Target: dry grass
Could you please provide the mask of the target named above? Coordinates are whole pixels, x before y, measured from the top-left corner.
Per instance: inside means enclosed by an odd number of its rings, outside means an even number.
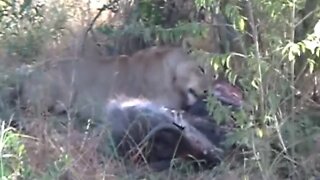
[[[28,162],[32,168],[33,172],[40,176],[48,175],[48,172],[52,171],[54,172],[52,168],[56,168],[57,171],[51,175],[59,178],[66,177],[73,179],[85,180],[96,179],[103,179],[102,176],[109,180],[109,177],[115,177],[117,172],[118,173],[124,172],[124,167],[120,162],[110,159],[106,165],[102,165],[103,157],[97,153],[97,148],[100,142],[98,137],[89,137],[85,134],[73,129],[60,127],[58,130],[51,125],[53,124],[47,121],[49,120],[45,119],[33,119],[26,127],[26,133],[31,137],[23,139],[26,147]]]
[[[172,169],[157,173],[152,172],[145,167],[132,166],[128,166],[117,160],[111,157],[107,157],[103,156],[96,151],[101,137],[97,136],[87,136],[86,134],[73,129],[54,128],[51,122],[50,122],[45,118],[34,118],[31,123],[27,124],[25,132],[29,136],[22,139],[26,149],[27,162],[35,175],[40,179],[44,178],[55,179],[93,180],[97,179],[135,179],[144,177],[149,179],[184,179],[191,180],[195,179],[200,180],[213,178],[219,180],[231,180],[238,179],[238,171],[224,171],[218,174],[208,170],[206,171],[195,172],[191,171],[181,171]]]

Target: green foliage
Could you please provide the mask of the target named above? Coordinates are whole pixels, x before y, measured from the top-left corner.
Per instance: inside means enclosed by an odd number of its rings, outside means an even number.
[[[27,179],[59,179],[60,175],[64,173],[64,168],[70,164],[70,158],[66,154],[62,153],[57,160],[54,161],[47,164],[47,171],[41,175],[34,172],[29,163],[29,159],[28,158],[24,139],[31,139],[33,138],[22,134],[17,132],[12,128],[6,126],[4,121],[2,121],[1,126],[0,133],[1,131],[0,138],[0,178],[5,180],[8,179],[20,179],[18,178]]]
[[[20,1],[1,1],[0,6],[0,26],[1,48],[5,48],[8,54],[13,55],[17,55],[25,61],[29,62],[33,58],[41,53],[44,46],[49,40],[56,39],[61,35],[63,29],[66,22],[66,12],[62,6],[58,5],[46,7],[44,4],[37,4],[30,0],[26,0],[21,3]]]
[[[209,6],[213,7],[212,6],[217,4],[217,1],[215,0],[195,0],[195,2],[198,8],[202,7],[200,6],[207,7],[211,7]]]
[[[140,16],[140,18],[144,24],[145,24],[148,26],[160,25],[164,20],[164,16],[163,18],[161,9],[165,8],[164,7],[156,4],[151,0],[140,0],[138,4],[138,8]]]
[[[60,158],[54,161],[48,165],[47,172],[42,175],[43,176],[38,176],[39,179],[49,179],[47,180],[54,179],[59,179],[61,175],[65,173],[65,168],[69,166],[70,164],[70,157],[66,154],[62,153],[59,157]]]
[[[5,67],[0,67],[0,119],[6,119],[4,120],[10,119],[10,117],[14,114],[15,108],[12,104],[13,99],[12,98],[15,94],[15,88],[18,84],[20,76],[14,71],[3,68]]]
[[[235,29],[239,30],[239,32],[245,32],[245,21],[247,21],[247,18],[242,15],[241,14],[241,8],[237,5],[232,4],[228,4],[225,6],[224,13],[231,23]]]
[[[295,22],[295,13],[304,6],[305,0],[297,0],[293,2],[285,0],[252,0],[252,10],[259,33],[259,47],[254,49],[255,43],[248,43],[245,71],[237,74],[230,68],[231,53],[210,55],[198,52],[210,61],[212,68],[217,71],[225,71],[230,81],[235,82],[236,77],[240,77],[239,82],[244,92],[245,104],[241,110],[235,112],[223,106],[213,97],[209,97],[208,108],[216,121],[222,123],[234,119],[238,128],[228,139],[226,144],[237,142],[245,144],[253,149],[254,157],[246,160],[243,169],[247,174],[258,170],[264,179],[288,179],[289,174],[297,175],[306,174],[303,179],[314,172],[319,173],[319,169],[307,166],[303,168],[303,159],[314,147],[313,137],[319,133],[319,110],[301,111],[303,102],[295,97],[295,83],[293,74],[295,70],[292,65],[298,62],[298,57],[302,55],[306,58],[306,64],[310,73],[319,71],[320,41],[319,29],[300,42],[293,43],[294,28],[299,22]],[[0,1],[0,48],[5,48],[8,54],[17,55],[28,62],[41,53],[42,49],[47,42],[53,40],[59,40],[68,18],[65,7],[58,4],[40,5],[31,0],[22,1]],[[141,37],[146,44],[177,44],[186,35],[199,36],[208,31],[196,22],[180,22],[171,27],[164,27],[165,4],[159,4],[151,0],[141,0],[138,4],[132,21],[128,21],[120,28],[115,28],[107,24],[97,28],[111,39],[137,37]],[[26,162],[25,148],[21,140],[21,135],[2,126],[1,133],[1,154],[0,169],[2,179],[17,177],[30,178],[38,177],[32,173]],[[230,0],[219,10],[224,13],[233,27],[243,34],[252,37],[248,24],[247,10],[244,13],[240,1]],[[46,173],[42,175],[42,179],[57,179],[71,158],[63,153],[59,159],[50,164]],[[4,97],[8,96],[6,88],[15,83],[15,78],[7,73],[1,73],[0,84],[0,95]],[[195,0],[197,7],[203,6],[212,8],[222,2],[213,0]],[[1,113],[8,109],[6,101],[1,101],[0,107]],[[8,111],[5,117],[10,117],[12,111]],[[320,17],[319,12],[315,11],[316,16]]]
[[[302,163],[290,161],[293,159],[300,159],[314,148],[313,136],[319,134],[319,125],[316,121],[320,116],[311,116],[309,110],[308,113],[300,111],[302,100],[298,99],[294,96],[295,92],[295,83],[293,73],[295,71],[291,64],[296,63],[298,57],[302,55],[306,58],[306,64],[310,73],[314,72],[319,70],[319,55],[320,53],[319,34],[315,33],[308,35],[307,38],[298,43],[294,43],[291,35],[292,29],[292,8],[302,9],[305,1],[296,1],[296,5],[288,1],[251,1],[253,5],[253,15],[259,25],[260,40],[258,43],[262,49],[257,53],[255,48],[251,47],[247,47],[248,53],[246,60],[247,65],[245,71],[239,74],[235,74],[229,66],[230,53],[224,54],[210,58],[212,66],[216,70],[221,70],[225,67],[230,81],[233,82],[235,77],[240,76],[239,83],[243,89],[246,102],[242,110],[236,112],[232,112],[219,104],[216,99],[210,99],[208,108],[211,112],[214,119],[220,123],[228,121],[232,115],[236,121],[238,128],[228,139],[227,144],[236,141],[247,145],[255,150],[255,158],[247,161],[248,169],[254,170],[259,170],[264,179],[273,179],[273,173],[278,172],[275,176],[284,177],[289,174],[310,173],[311,169],[304,169],[299,172],[289,169],[297,163]],[[249,21],[244,15],[240,7],[232,1],[224,7],[223,11],[227,16],[232,24],[241,32],[249,31],[244,24]]]
[[[305,39],[300,42],[297,43],[298,48],[294,51],[293,49],[290,49],[288,52],[289,55],[293,54],[296,55],[300,55],[300,53],[307,54],[307,65],[308,63],[310,73],[314,72],[315,70],[318,71],[320,66],[320,34],[318,34],[314,33],[310,35]]]
[[[113,28],[112,26],[106,25],[98,27],[97,30],[105,34],[110,38],[116,39],[119,37],[141,37],[145,43],[151,44],[161,42],[165,43],[174,44],[180,41],[184,35],[199,36],[207,31],[207,29],[203,29],[198,23],[184,23],[178,24],[174,27],[170,28],[165,28],[160,25],[148,26],[140,21],[139,23],[134,23],[126,25],[120,29]]]
[[[1,143],[0,152],[1,152],[0,157],[0,175],[1,179],[12,179],[26,177],[30,177],[30,173],[31,173],[30,169],[26,160],[26,152],[25,147],[21,140],[22,140],[21,134],[16,133],[16,132],[11,128],[6,127],[4,122],[2,122],[1,124],[0,145]]]

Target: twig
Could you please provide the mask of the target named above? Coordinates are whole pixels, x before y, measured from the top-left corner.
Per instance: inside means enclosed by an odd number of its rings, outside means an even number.
[[[245,0],[245,5],[247,6],[248,14],[249,23],[251,27],[252,31],[252,37],[254,42],[255,48],[255,57],[259,59],[258,60],[260,59],[260,54],[259,45],[258,34],[257,27],[256,27],[253,15],[252,5],[250,0]]]
[[[294,42],[295,38],[295,27],[296,29],[295,22],[296,6],[296,0],[293,0],[292,12],[291,17],[291,42]],[[292,91],[292,96],[291,111],[291,115],[294,120],[295,117],[295,95],[294,97],[295,92],[295,88],[293,88]],[[295,67],[295,61],[291,61],[293,62],[290,62],[290,69],[291,79],[291,83],[294,87],[295,79],[294,81]]]
[[[103,11],[108,10],[113,11],[111,12],[116,12],[119,10],[116,7],[119,2],[119,0],[112,0],[110,3],[106,4],[103,5],[103,7],[98,9],[99,10],[97,14],[93,19],[86,30],[84,36],[82,44],[82,47],[81,52],[84,52],[85,45],[85,41],[87,38],[88,33],[92,30],[93,26],[97,20],[101,15]]]
[[[107,9],[113,12],[117,12],[117,9],[115,9],[116,4],[120,1],[118,0],[114,0],[112,1],[108,4],[107,5],[105,4],[104,3],[103,7],[98,9],[99,10],[97,15],[93,18],[92,22],[90,23],[86,32],[90,32],[88,31],[92,30],[92,28],[97,19],[99,18],[103,11],[107,10]]]

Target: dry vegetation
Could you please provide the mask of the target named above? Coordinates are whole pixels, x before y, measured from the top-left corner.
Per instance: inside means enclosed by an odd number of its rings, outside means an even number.
[[[93,20],[105,2],[95,1],[72,1],[64,0],[54,1],[46,0],[43,6],[38,6],[39,15],[34,10],[26,8],[21,19],[10,14],[6,16],[1,11],[13,7],[0,0],[0,96],[0,113],[2,121],[0,133],[0,175],[2,179],[143,179],[216,179],[226,180],[241,179],[302,179],[315,180],[320,177],[320,161],[319,120],[320,116],[319,83],[319,55],[320,37],[319,30],[313,30],[316,21],[311,21],[308,34],[314,33],[304,53],[314,72],[300,68],[304,63],[296,65],[301,71],[295,72],[293,60],[300,60],[299,47],[290,44],[307,38],[293,40],[295,35],[286,35],[294,32],[289,15],[296,15],[287,3],[260,1],[246,7],[254,11],[250,17],[250,11],[243,12],[249,19],[244,22],[232,7],[236,5],[235,1],[227,1],[231,6],[225,6],[226,14],[232,14],[237,27],[245,27],[249,32],[241,46],[238,41],[231,42],[233,46],[222,44],[227,40],[221,38],[223,29],[215,29],[210,33],[220,37],[208,37],[214,41],[219,41],[219,47],[201,44],[195,39],[181,40],[188,35],[181,35],[190,26],[179,29],[177,33],[163,28],[155,29],[158,33],[156,37],[147,34],[154,29],[141,30],[141,24],[128,21],[134,2],[120,2],[120,9],[113,8],[103,11],[97,20]],[[189,46],[194,49],[211,50],[214,56],[210,58],[208,52],[196,51],[199,60],[213,59],[214,68],[221,70],[231,50],[235,54],[243,54],[241,58],[234,56],[231,70],[226,68],[224,73],[233,81],[236,75],[240,77],[238,81],[245,93],[245,98],[249,105],[247,109],[233,115],[237,119],[238,131],[229,141],[238,141],[252,148],[254,156],[244,160],[242,164],[230,160],[211,170],[196,172],[186,165],[155,174],[145,167],[137,168],[117,158],[113,152],[104,157],[97,149],[101,137],[90,130],[90,123],[82,124],[82,128],[72,128],[73,117],[66,118],[57,116],[30,114],[17,111],[9,106],[10,89],[19,77],[18,72],[27,73],[27,67],[46,60],[56,60],[66,57],[75,57],[80,56],[90,60],[103,56],[121,54],[129,54],[154,44],[178,44],[182,46]],[[176,11],[181,15],[180,19],[185,18],[185,11],[191,13],[190,4],[179,1]],[[213,104],[211,108],[215,110],[216,119],[220,120],[230,116],[230,112],[222,107],[217,110]],[[9,121],[23,119],[23,130],[19,131],[8,126]],[[119,28],[117,33],[108,33],[105,23]],[[21,1],[19,5],[35,6],[35,2]],[[313,17],[319,18],[319,7],[315,6]],[[301,9],[306,1],[298,1],[296,7]],[[258,29],[250,25],[250,21],[260,23]],[[164,25],[172,28],[175,23],[167,21]],[[218,49],[224,46],[230,47],[229,51]],[[199,34],[197,26],[193,26],[195,34]],[[314,53],[309,48],[310,43],[314,48]],[[247,52],[242,52],[245,44]],[[243,67],[245,58],[245,69],[236,67]],[[297,74],[296,80],[291,76]],[[173,22],[170,13],[166,12]],[[274,19],[268,18],[271,13]],[[147,35],[143,39],[140,34]],[[190,37],[197,37],[193,33]],[[131,35],[127,32],[136,32]],[[217,19],[211,19],[214,23]]]

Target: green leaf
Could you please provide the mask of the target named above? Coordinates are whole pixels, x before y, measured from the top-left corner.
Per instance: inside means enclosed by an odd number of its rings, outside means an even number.
[[[304,43],[300,42],[298,42],[298,44],[302,53],[305,53],[306,51],[306,47]]]
[[[256,128],[256,133],[258,137],[262,138],[264,133],[263,134],[263,130],[259,128]]]
[[[313,73],[315,64],[316,64],[314,60],[309,58],[307,59],[309,67],[309,72],[312,73]]]
[[[318,37],[320,37],[320,20],[318,20],[314,28],[314,34]]]
[[[315,53],[317,57],[320,57],[320,48],[317,48],[316,53]]]
[[[311,41],[307,40],[308,41],[304,41],[306,48],[310,50],[312,54],[315,54],[315,51],[318,46],[319,48],[319,44],[315,41]]]
[[[258,84],[259,84],[257,79],[254,79],[251,83],[251,84],[254,88],[259,89]]]
[[[219,67],[218,63],[214,62],[213,67],[215,71],[217,71]]]
[[[242,32],[244,32],[245,28],[245,22],[244,18],[240,18],[239,23],[238,21],[239,30]]]
[[[290,47],[292,43],[291,42],[289,43],[283,48],[282,53],[283,54],[285,54],[289,52]]]
[[[227,56],[226,60],[226,64],[228,69],[231,69],[230,62],[231,64],[231,54]]]

